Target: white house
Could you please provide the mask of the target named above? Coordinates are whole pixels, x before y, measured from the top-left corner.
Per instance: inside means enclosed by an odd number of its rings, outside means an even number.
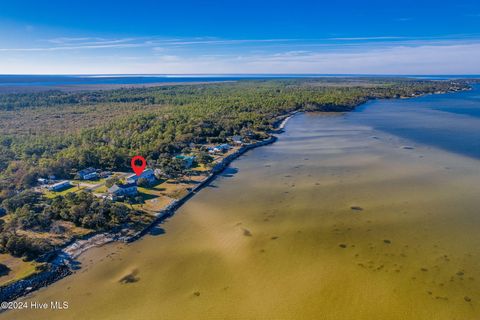
[[[155,179],[154,171],[151,169],[146,169],[138,176],[135,174],[133,174],[127,177],[126,181],[128,182],[126,183],[132,183],[136,184],[138,180],[138,179],[142,178],[146,179],[149,183],[151,183],[155,182],[156,178]]]
[[[219,145],[213,148],[213,151],[217,153],[217,152],[219,153],[223,153],[228,151],[231,147],[229,144],[222,144],[220,145]]]

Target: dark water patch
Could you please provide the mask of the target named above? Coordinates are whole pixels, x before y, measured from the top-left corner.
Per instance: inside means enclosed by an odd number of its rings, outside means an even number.
[[[130,273],[126,275],[119,280],[120,283],[125,284],[134,283],[139,281],[140,279],[138,276],[138,270],[136,269]]]
[[[359,206],[351,206],[350,209],[354,211],[363,211],[363,208]]]
[[[226,167],[219,175],[222,177],[230,178],[232,177],[239,172],[238,168]]]
[[[243,231],[243,235],[246,236],[251,237],[252,235],[251,231],[247,229],[244,228]]]

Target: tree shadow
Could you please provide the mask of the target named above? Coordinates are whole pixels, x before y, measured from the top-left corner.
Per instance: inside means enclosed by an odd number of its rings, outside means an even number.
[[[154,195],[146,193],[139,192],[138,195],[141,196],[144,201],[145,201],[153,199],[158,198],[158,195]]]
[[[11,270],[9,267],[3,264],[0,264],[0,277],[3,276],[5,276],[9,274]]]

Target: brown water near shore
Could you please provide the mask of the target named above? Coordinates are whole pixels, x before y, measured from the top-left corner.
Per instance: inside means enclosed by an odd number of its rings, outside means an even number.
[[[113,244],[91,250],[81,257],[82,268],[76,273],[26,298],[29,302],[69,301],[69,310],[33,310],[11,311],[0,315],[4,319],[474,319],[480,315],[480,199],[480,173],[478,160],[422,145],[410,149],[411,142],[396,136],[374,130],[370,127],[345,120],[347,116],[326,116],[319,114],[302,114],[293,118],[276,144],[253,150],[233,163],[231,168],[186,204],[157,232],[129,245]]]

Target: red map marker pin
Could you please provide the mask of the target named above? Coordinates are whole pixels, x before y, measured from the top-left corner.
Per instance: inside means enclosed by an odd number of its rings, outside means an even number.
[[[136,175],[139,176],[142,174],[146,166],[146,160],[141,156],[137,156],[139,155],[135,156],[131,159],[131,166]],[[137,162],[141,162],[141,164],[137,166]]]

